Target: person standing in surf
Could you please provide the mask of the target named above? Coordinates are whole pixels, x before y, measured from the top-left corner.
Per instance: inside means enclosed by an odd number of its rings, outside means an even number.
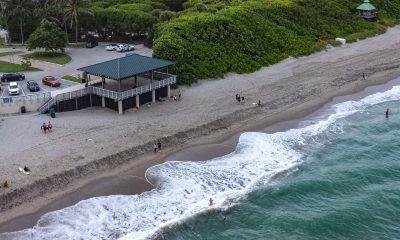
[[[386,118],[390,117],[389,116],[389,108],[387,108],[386,113]]]

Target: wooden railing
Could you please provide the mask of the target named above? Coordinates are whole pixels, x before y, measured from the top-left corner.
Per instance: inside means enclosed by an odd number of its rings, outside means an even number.
[[[177,76],[159,72],[154,72],[155,75],[160,78],[165,78],[165,79],[151,83],[135,88],[123,92],[119,92],[101,88],[92,86],[82,89],[70,92],[59,94],[53,98],[50,98],[50,92],[49,95],[49,100],[38,109],[39,112],[44,113],[50,109],[54,105],[59,101],[67,100],[87,95],[92,94],[112,99],[119,101],[154,90],[176,83],[176,77]]]

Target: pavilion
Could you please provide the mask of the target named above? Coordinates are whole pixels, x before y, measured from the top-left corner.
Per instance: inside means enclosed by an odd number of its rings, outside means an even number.
[[[117,111],[121,114],[128,109],[139,109],[140,105],[151,103],[164,98],[170,97],[170,86],[176,83],[176,76],[168,73],[168,67],[176,63],[170,61],[134,54],[130,54],[126,56],[77,69],[83,72],[83,75],[87,82],[86,88],[71,92],[59,94],[51,99],[38,109],[43,113],[49,111],[51,107],[58,112],[71,111],[93,106],[98,106],[110,108]],[[102,79],[92,80],[90,76],[97,76]],[[164,72],[159,71],[161,68]]]
[[[356,8],[357,12],[357,15],[365,19],[370,20],[375,19],[376,17],[377,12],[375,7],[371,4],[369,0],[364,0],[364,1],[361,5]]]

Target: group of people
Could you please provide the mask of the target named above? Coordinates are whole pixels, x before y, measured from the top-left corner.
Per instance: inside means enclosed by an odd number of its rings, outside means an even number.
[[[209,201],[209,206],[211,207],[213,204],[213,200],[210,196]],[[228,221],[227,217],[224,217],[223,219],[223,223],[226,224],[228,223]]]
[[[155,143],[154,144],[153,148],[154,146],[154,152],[157,152],[157,149],[161,150],[161,146],[162,146],[160,141],[159,141]]]
[[[48,124],[44,123],[42,124],[41,129],[44,133],[50,132],[52,129],[52,125],[50,121],[49,120]]]
[[[243,97],[245,96],[239,96],[241,95],[237,93],[235,98],[236,98],[237,103],[239,103],[240,104],[242,100],[243,102],[245,98]]]

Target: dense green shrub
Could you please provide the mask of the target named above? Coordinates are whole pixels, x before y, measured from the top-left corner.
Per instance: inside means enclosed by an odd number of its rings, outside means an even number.
[[[184,4],[185,10],[179,13],[177,18],[158,26],[154,36],[154,56],[175,61],[174,71],[178,75],[179,83],[191,84],[198,79],[214,77],[222,77],[226,73],[231,71],[242,73],[254,71],[263,66],[275,63],[289,56],[303,56],[322,49],[336,37],[350,37],[350,42],[386,31],[381,25],[358,18],[353,12],[361,1],[347,0],[234,0],[229,2],[218,0],[192,0]],[[384,11],[384,18],[380,21],[391,22],[397,22],[400,17],[400,0],[387,1],[381,0],[372,1],[380,11]]]

